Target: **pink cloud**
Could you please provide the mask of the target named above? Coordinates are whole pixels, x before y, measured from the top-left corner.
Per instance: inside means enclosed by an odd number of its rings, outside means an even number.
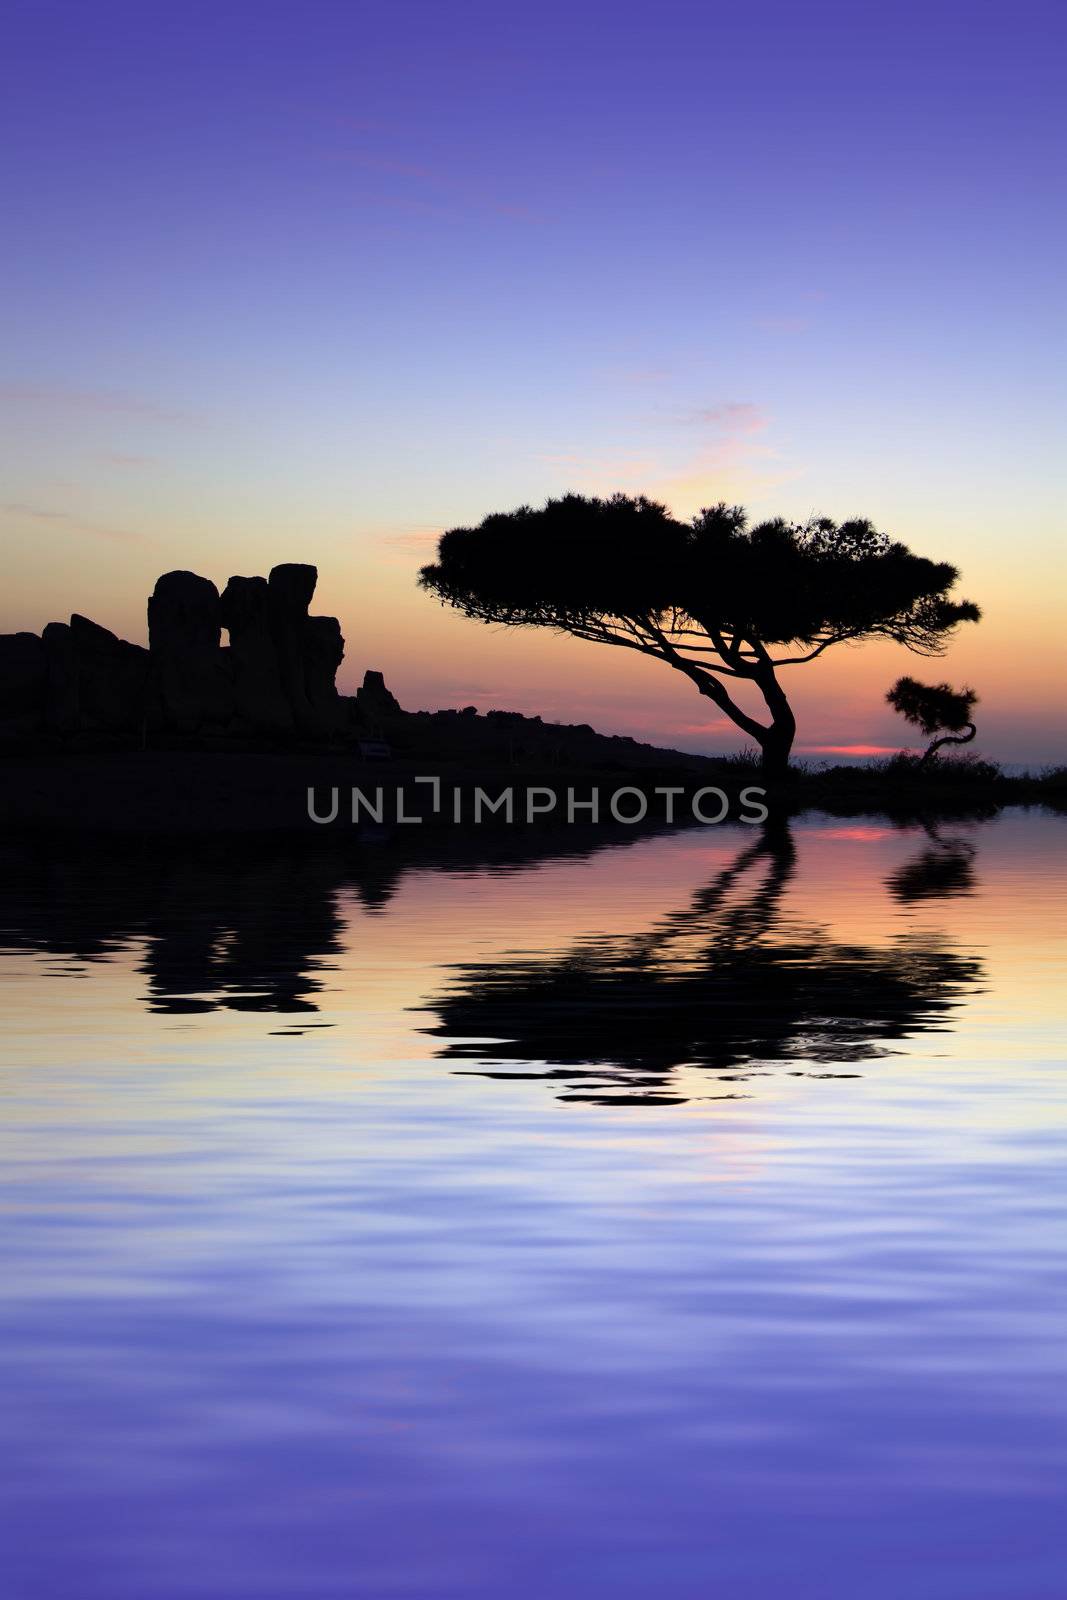
[[[126,394],[107,391],[81,391],[42,385],[8,383],[0,385],[0,400],[15,404],[38,404],[97,414],[120,414],[145,418],[149,420],[189,424],[198,420],[189,413],[160,406],[154,402]]]
[[[712,425],[730,434],[750,434],[764,431],[769,426],[769,417],[759,406],[749,402],[729,402],[695,410],[685,420]]]
[[[800,469],[779,465],[779,453],[758,438],[768,424],[762,409],[747,402],[735,402],[692,413],[690,418],[716,422],[717,431],[693,448],[692,438],[684,455],[676,449],[659,453],[613,452],[588,457],[566,452],[544,453],[538,458],[565,474],[567,487],[603,495],[619,489],[647,494],[665,503],[677,516],[684,517],[700,508],[729,498],[743,500],[798,476]]]
[[[435,552],[438,541],[444,529],[439,527],[427,529],[411,529],[379,534],[376,543],[390,549],[429,557]]]
[[[391,158],[345,152],[339,154],[339,159],[372,170],[402,176],[421,178],[433,181],[440,181],[433,170],[425,166],[395,160]]]
[[[865,743],[854,743],[850,744],[823,744],[798,747],[803,753],[834,754],[858,756],[873,756],[892,755],[898,753],[900,746],[887,746]]]
[[[149,542],[142,533],[108,527],[84,520],[70,513],[19,503],[7,503],[0,508],[4,513],[17,519],[54,524],[82,533],[112,541],[142,543]]]
[[[660,384],[667,381],[672,375],[670,367],[665,366],[648,366],[622,370],[611,374],[614,381],[627,383],[639,386]]]
[[[411,184],[420,184],[434,193],[435,199],[428,199],[416,193],[372,194],[365,197],[368,203],[388,206],[444,219],[461,218],[473,211],[502,216],[534,225],[547,220],[524,203],[502,199],[488,192],[479,184],[456,178],[430,166],[364,150],[335,150],[326,153],[325,159],[404,180]]]
[[[795,335],[807,331],[810,326],[810,317],[795,315],[784,315],[755,318],[754,325],[763,332],[790,335]]]
[[[584,484],[594,481],[602,485],[610,483],[616,487],[621,483],[634,487],[638,479],[647,479],[662,469],[652,456],[619,451],[606,453],[597,457],[588,457],[566,452],[542,454],[539,459],[551,466],[563,470]]]

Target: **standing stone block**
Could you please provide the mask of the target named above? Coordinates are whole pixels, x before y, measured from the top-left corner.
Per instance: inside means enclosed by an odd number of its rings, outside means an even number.
[[[337,671],[344,657],[345,643],[338,619],[324,615],[306,618],[304,634],[304,684],[309,706],[320,731],[327,733],[339,729],[345,719],[345,712],[335,682]]]
[[[363,682],[355,697],[356,713],[368,727],[375,729],[403,717],[405,713],[393,694],[386,686],[383,674],[379,671],[368,669],[365,673]]]
[[[42,638],[31,632],[0,635],[0,727],[6,733],[16,736],[35,731],[43,721],[46,692],[46,666]]]
[[[296,729],[304,734],[317,731],[317,720],[308,696],[305,671],[306,633],[309,606],[317,581],[317,568],[306,564],[288,563],[275,566],[270,572],[268,582],[270,626],[276,652],[281,687],[292,712]]]
[[[185,734],[224,726],[232,716],[233,698],[220,653],[220,600],[214,583],[194,573],[180,570],[161,575],[148,602],[149,645],[164,723]]]
[[[282,687],[278,655],[271,626],[271,605],[268,581],[263,578],[234,576],[229,579],[220,601],[220,621],[229,634],[229,659],[233,688],[235,717],[252,731],[272,733],[291,732],[294,725],[293,713]]]
[[[46,671],[45,721],[48,728],[57,733],[71,734],[79,727],[80,717],[77,661],[71,627],[66,623],[53,622],[46,625],[42,634]]]
[[[120,639],[109,630],[78,614],[71,614],[70,636],[75,666],[80,727],[86,731],[113,734],[135,732],[143,728],[146,712],[150,654],[141,647]]]

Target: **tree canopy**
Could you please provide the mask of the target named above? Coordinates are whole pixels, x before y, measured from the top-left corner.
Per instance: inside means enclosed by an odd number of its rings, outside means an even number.
[[[972,711],[978,700],[977,692],[970,688],[956,690],[946,683],[926,685],[909,676],[903,676],[888,690],[886,697],[889,704],[908,721],[919,728],[928,736],[941,732],[959,732],[970,724]]]
[[[546,504],[488,516],[477,526],[452,529],[440,538],[436,562],[421,569],[420,584],[473,619],[511,626],[542,626],[587,640],[638,650],[681,671],[762,747],[767,764],[781,765],[795,727],[776,669],[812,660],[836,643],[889,638],[920,654],[938,655],[955,624],[980,617],[977,605],[949,596],[959,574],[954,566],[920,557],[861,518],[838,523],[822,517],[799,523],[777,518],[750,526],[743,508],[718,504],[683,523],[652,499],[617,494],[607,499],[569,494]],[[755,682],[772,716],[764,725],[732,700],[730,679]]]

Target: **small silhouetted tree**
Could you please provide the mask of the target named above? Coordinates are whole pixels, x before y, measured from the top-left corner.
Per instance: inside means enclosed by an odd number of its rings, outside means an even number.
[[[976,727],[972,719],[973,709],[979,697],[971,687],[955,690],[946,683],[928,685],[904,675],[888,691],[886,697],[889,704],[909,722],[927,736],[936,735],[922,756],[918,766],[924,767],[941,747],[947,744],[963,744],[971,742],[976,737]]]
[[[618,494],[608,499],[568,495],[535,508],[491,515],[476,527],[452,529],[440,538],[436,562],[421,569],[420,585],[469,616],[498,625],[546,627],[582,639],[625,647],[659,659],[684,675],[760,747],[766,773],[785,773],[797,725],[777,669],[810,661],[837,643],[889,638],[922,655],[939,655],[952,627],[980,616],[977,605],[948,596],[959,575],[953,566],[921,558],[862,519],[836,524],[822,517],[798,524],[778,519],[749,528],[743,508],[717,505],[683,524],[655,501]],[[766,722],[747,712],[734,696],[745,683],[753,685],[769,715]]]

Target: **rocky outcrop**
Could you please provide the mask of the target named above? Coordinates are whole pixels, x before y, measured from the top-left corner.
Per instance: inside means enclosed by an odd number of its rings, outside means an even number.
[[[8,736],[16,736],[36,726],[42,717],[46,699],[47,673],[44,649],[41,638],[31,632],[0,635],[0,726]]]
[[[378,731],[406,715],[396,699],[386,686],[381,671],[368,670],[354,699],[356,717],[371,730]]]
[[[306,618],[304,630],[304,692],[310,712],[312,731],[329,732],[341,726],[344,720],[344,707],[336,689],[335,679],[344,655],[345,642],[337,619],[326,615]]]
[[[334,683],[345,649],[337,618],[308,615],[318,576],[313,565],[290,563],[275,567],[268,577],[231,577],[221,596],[211,579],[179,569],[160,576],[148,603],[149,650],[129,643],[77,613],[67,623],[50,623],[40,637],[29,632],[0,636],[0,736],[9,743],[42,737],[54,741],[143,743],[150,737],[204,738],[209,744],[259,737],[324,740],[346,732],[350,703],[341,699]],[[223,627],[230,635],[227,646],[220,642]]]
[[[148,704],[149,652],[141,647],[120,639],[113,632],[76,613],[70,618],[70,634],[75,676],[79,726],[83,731],[108,735],[143,734]]]
[[[221,598],[220,618],[229,635],[228,660],[237,720],[258,731],[268,733],[298,732],[310,736],[329,735],[344,724],[344,707],[334,681],[344,655],[344,640],[336,618],[309,616],[308,610],[317,582],[317,570],[311,565],[291,563],[274,567],[268,577],[231,577]]]
[[[228,662],[235,715],[238,721],[256,732],[277,735],[291,733],[295,725],[292,708],[283,690],[271,625],[268,581],[260,576],[246,577],[236,576],[230,578],[221,596],[220,619],[229,636],[229,645],[223,653]]]
[[[28,737],[43,731],[61,735],[77,733],[135,735],[143,730],[146,711],[149,658],[147,650],[119,639],[115,634],[77,613],[68,624],[50,623],[40,637],[31,633],[0,636],[0,728],[7,739]]]
[[[287,562],[271,569],[267,583],[267,620],[280,690],[295,729],[302,734],[318,738],[336,732],[344,723],[344,710],[334,682],[344,654],[344,640],[336,618],[308,616],[317,581],[315,566]]]
[[[316,587],[317,573],[313,566],[291,563],[274,567],[268,576],[268,599],[270,628],[283,693],[292,713],[297,729],[303,732],[313,732],[314,718],[306,688],[306,665],[308,609]]]
[[[49,731],[61,735],[70,735],[77,731],[79,724],[79,690],[77,658],[72,630],[69,624],[54,622],[45,626],[42,636],[46,667],[45,725]]]
[[[162,724],[184,734],[226,726],[232,717],[233,703],[231,684],[220,653],[220,599],[215,583],[190,571],[178,570],[161,575],[148,602],[149,647]]]

